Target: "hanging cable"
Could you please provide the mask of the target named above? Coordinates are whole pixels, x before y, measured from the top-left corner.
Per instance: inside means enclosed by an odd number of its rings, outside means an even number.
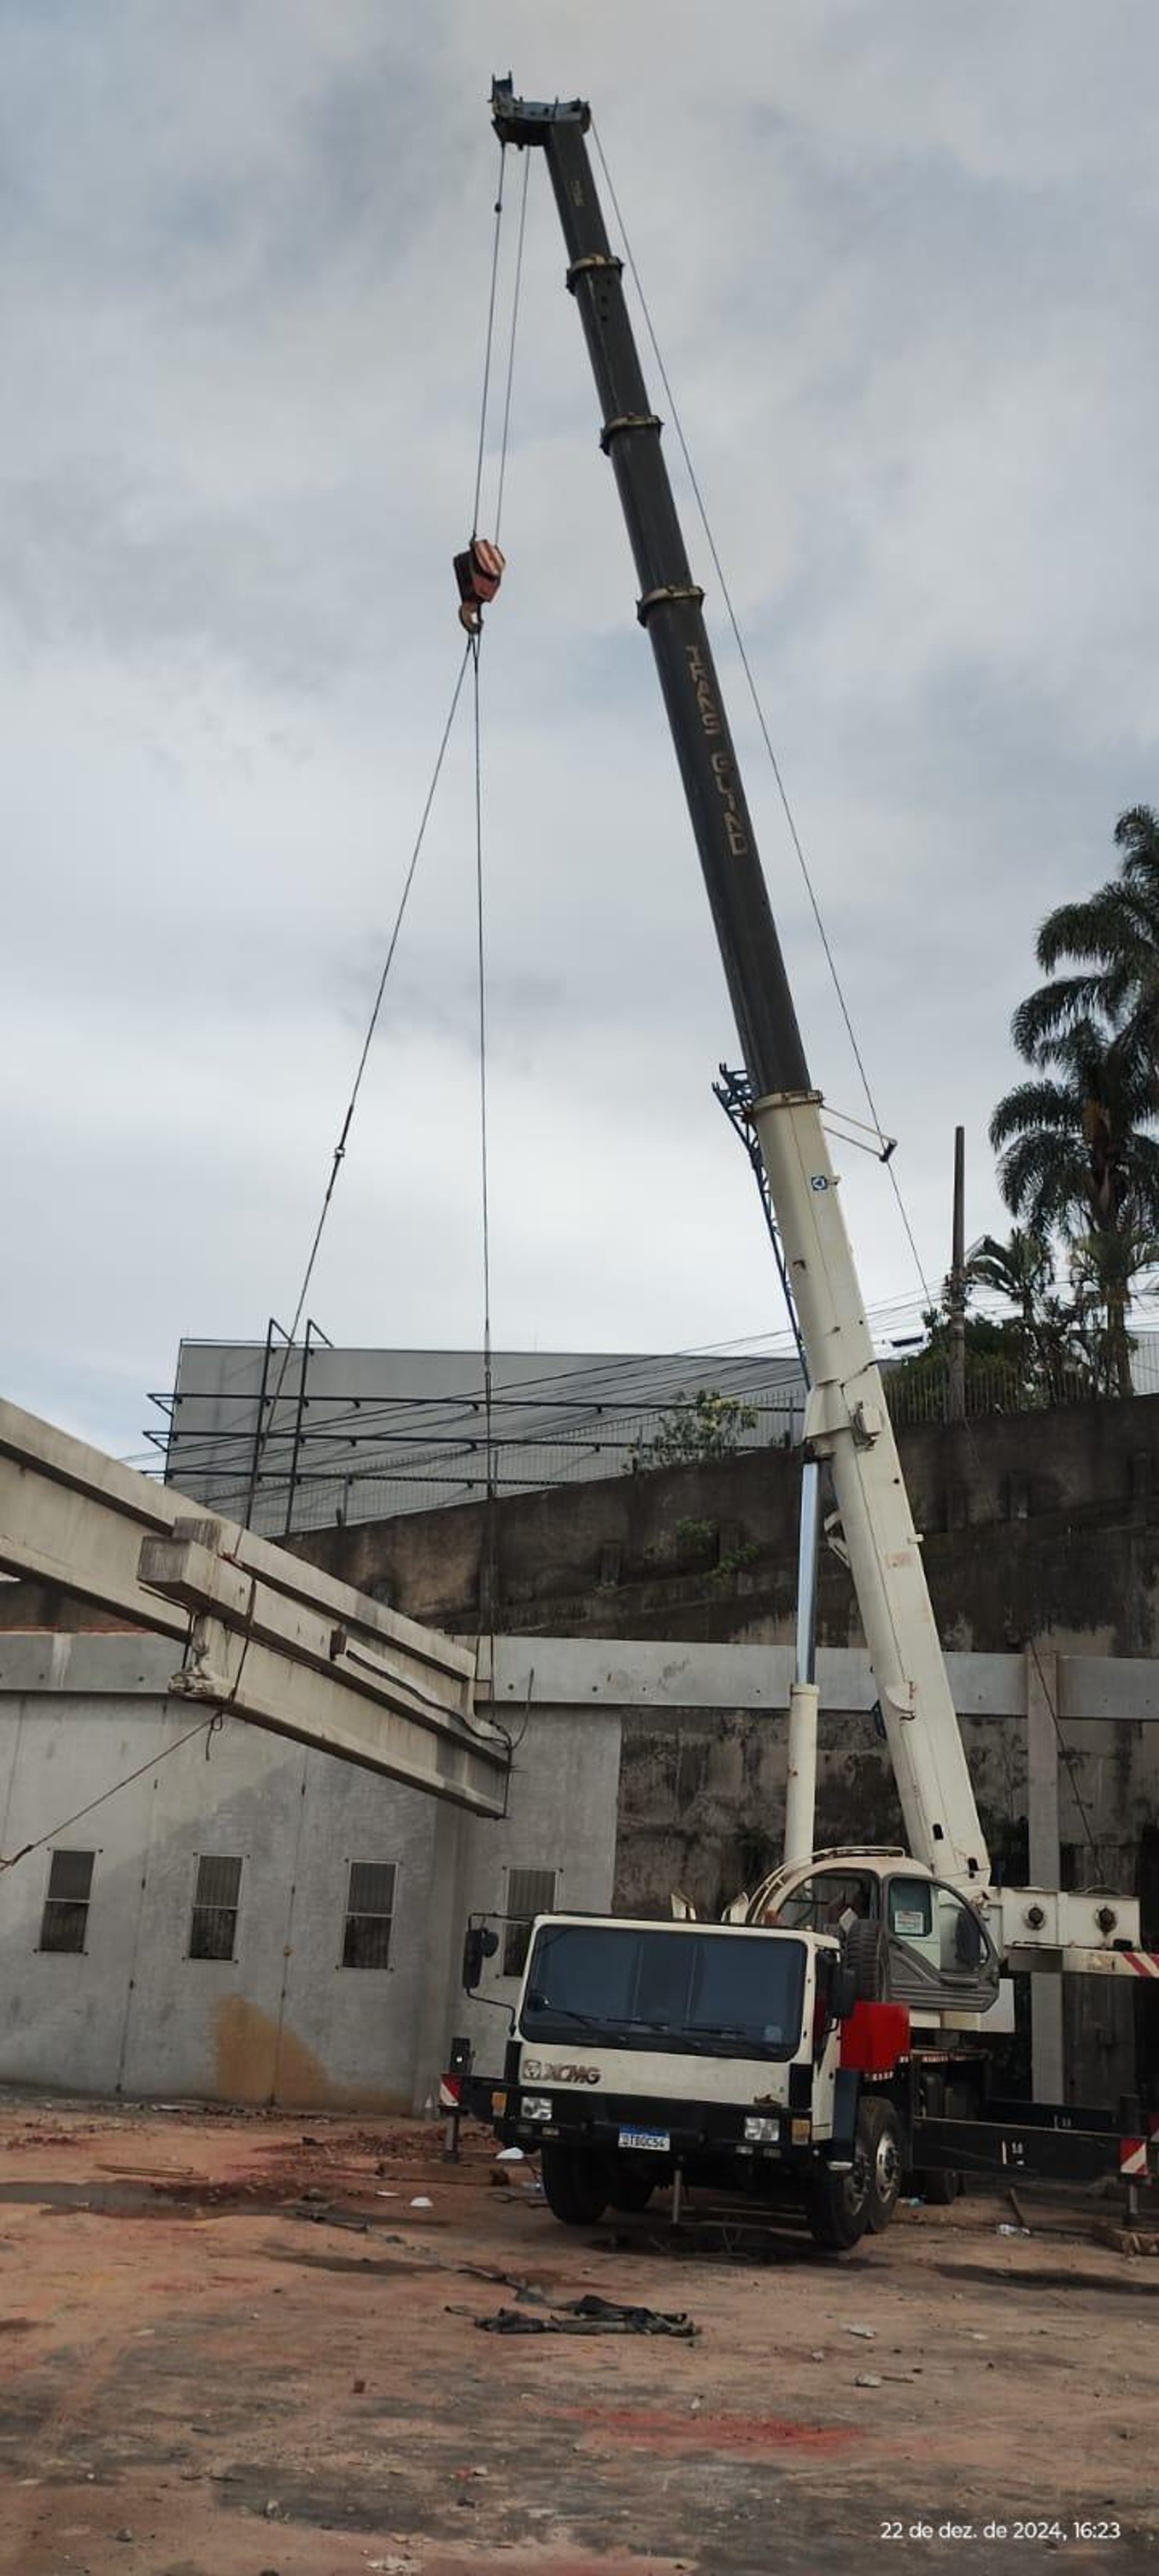
[[[769,761],[875,1131],[884,1141],[885,1136],[793,812],[693,462],[603,147],[593,118],[592,137],[624,245],[624,249],[694,498]],[[927,1303],[931,1294],[893,1163],[890,1158],[886,1165],[908,1243]]]
[[[133,1783],[196,1738],[216,1732],[221,1725],[222,1711],[217,1709],[207,1718],[101,1793],[73,1814],[60,1820],[41,1836],[28,1843],[10,1856],[0,1859],[0,1872],[10,1870],[21,1860],[50,1843],[120,1791]]]
[[[326,1224],[347,1145],[368,1060],[462,690],[471,646],[469,642],[464,648],[394,920],[386,954],[338,1139],[333,1149],[329,1174],[266,1422],[261,1429],[256,1446],[255,1470],[259,1466],[276,1414]]]
[[[494,209],[494,230],[480,421],[474,498],[472,510],[472,537],[478,534],[478,516],[482,482],[499,259],[506,159],[506,145],[501,143],[499,184]]]
[[[490,1641],[490,1689],[494,1698],[495,1673],[496,1475],[493,1412],[493,1386],[490,1266],[489,1151],[487,1077],[488,1073],[482,804],[482,765],[480,720],[479,649],[477,640],[472,647],[473,669],[475,837],[478,1010],[480,1171],[483,1293],[483,1324],[482,1345],[485,1457],[485,1490],[483,1546],[485,1591]]]
[[[501,439],[500,463],[493,538],[498,546],[501,523],[509,436],[516,339],[520,300],[529,176],[533,155],[527,150],[524,154],[524,166],[510,328]]]

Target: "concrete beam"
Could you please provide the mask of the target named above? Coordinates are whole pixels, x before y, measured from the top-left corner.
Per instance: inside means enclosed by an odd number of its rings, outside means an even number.
[[[321,1570],[116,1462],[13,1406],[0,1401],[0,1570],[39,1578],[154,1633],[190,1642],[193,1652],[169,1684],[174,1693],[227,1707],[240,1717],[489,1817],[505,1811],[508,1758],[504,1740],[473,1721],[475,1651],[399,1616]]]
[[[508,1723],[510,1709],[530,1705],[786,1711],[795,1662],[793,1646],[501,1636],[496,1639],[494,1707]],[[1018,1654],[949,1654],[947,1660],[952,1694],[960,1714],[1021,1715],[1025,1704],[1023,1662]],[[819,1648],[817,1674],[822,1714],[868,1715],[878,1694],[865,1648]],[[486,1676],[481,1673],[478,1690],[483,1705],[490,1697]]]

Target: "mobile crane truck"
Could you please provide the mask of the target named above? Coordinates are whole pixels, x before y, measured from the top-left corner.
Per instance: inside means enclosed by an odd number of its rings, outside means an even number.
[[[723,1924],[556,1915],[534,1923],[501,2079],[452,2068],[448,2084],[507,2141],[540,2151],[546,2200],[565,2223],[589,2223],[607,2207],[643,2207],[657,2184],[675,2177],[803,2203],[815,2239],[841,2249],[889,2219],[904,2171],[1027,2173],[1084,2181],[1108,2172],[1155,2173],[1157,2144],[1136,2104],[1111,2112],[995,2099],[985,2047],[965,2038],[992,2023],[1002,1970],[1143,1974],[1137,1902],[1103,1892],[995,1888],[822,1121],[822,1097],[812,1084],[711,650],[623,295],[587,152],[588,104],[518,100],[510,78],[493,83],[491,116],[501,144],[543,151],[566,241],[568,286],[579,308],[601,407],[601,444],[613,466],[640,584],[637,613],[653,648],[744,1058],[750,1103],[809,1373],[805,1451],[828,1464],[900,1801],[909,1850],[841,1850],[791,1862],[735,1902]],[[464,1951],[464,1986],[475,1993],[496,1936],[473,1919]]]

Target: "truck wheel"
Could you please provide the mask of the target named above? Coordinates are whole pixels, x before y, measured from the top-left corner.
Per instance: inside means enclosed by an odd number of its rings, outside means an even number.
[[[892,2104],[884,2100],[869,2098],[862,2103],[858,2117],[859,2138],[868,2169],[869,2185],[867,2226],[870,2233],[880,2233],[890,2224],[899,2196],[902,2173],[901,2139],[897,2116]]]
[[[580,2226],[592,2224],[602,2216],[611,2196],[609,2186],[610,2178],[601,2159],[545,2143],[540,2154],[544,2194],[553,2215],[565,2224]]]
[[[854,1922],[845,1934],[844,1949],[845,1962],[854,1972],[857,2000],[878,2001],[887,1998],[889,1990],[889,1963],[887,1939],[880,1921],[866,1919]]]
[[[858,2140],[851,2170],[843,2175],[823,2168],[810,2184],[805,2204],[808,2227],[815,2243],[829,2250],[848,2251],[859,2242],[869,2223],[870,2195],[870,2170],[862,2145]]]
[[[634,2170],[626,2165],[618,2164],[613,2171],[611,2191],[611,2205],[615,2210],[632,2214],[643,2212],[651,2200],[656,2185],[650,2173]]]

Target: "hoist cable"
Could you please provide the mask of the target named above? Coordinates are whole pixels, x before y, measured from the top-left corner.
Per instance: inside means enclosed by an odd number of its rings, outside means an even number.
[[[477,639],[473,645],[475,864],[478,995],[480,1181],[482,1249],[483,1319],[482,1344],[486,1489],[485,1493],[483,1547],[487,1614],[491,1645],[489,1682],[494,1697],[495,1661],[495,1535],[496,1466],[494,1442],[490,1248],[487,1015],[482,798],[482,754],[480,717],[479,648]]]
[[[501,523],[509,436],[516,339],[520,300],[529,177],[533,155],[525,150],[523,178],[513,291],[501,439],[500,463],[494,527],[494,542],[498,544]]]
[[[884,1140],[885,1135],[794,816],[690,451],[602,143],[593,119],[592,137],[624,245],[625,253],[694,498],[769,761],[875,1131]],[[886,1166],[924,1296],[929,1301],[930,1291],[892,1160]]]
[[[308,1294],[324,1231],[346,1149],[367,1064],[459,702],[472,645],[468,642],[462,655],[395,916],[384,961],[339,1135],[332,1153],[331,1166],[294,1313],[265,1425],[259,1426],[256,1457],[259,1465],[275,1416]]]
[[[477,460],[474,500],[472,511],[472,537],[478,534],[478,515],[481,491],[494,329],[494,322],[501,233],[506,155],[506,144],[501,144],[499,185],[494,208],[494,230]]]

